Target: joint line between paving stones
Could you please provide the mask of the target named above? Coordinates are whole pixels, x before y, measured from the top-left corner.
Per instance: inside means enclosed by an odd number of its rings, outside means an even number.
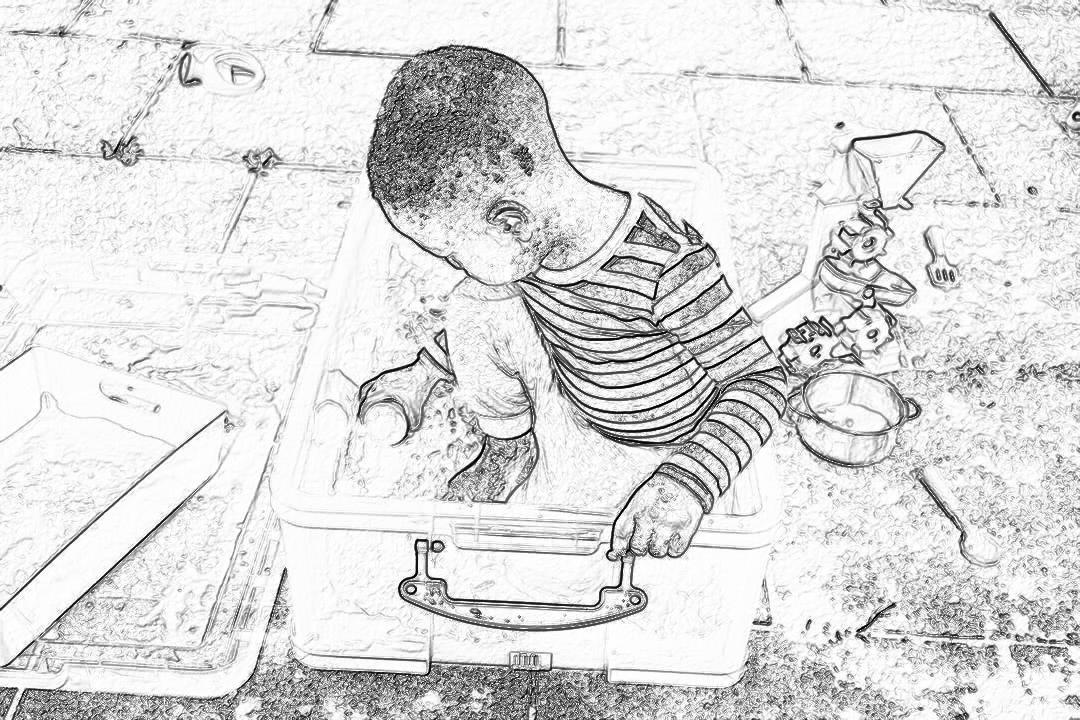
[[[328,27],[331,21],[337,5],[338,0],[329,0],[320,19],[310,46],[311,52],[317,54],[322,52],[321,47],[324,34]]]
[[[228,223],[224,231],[219,254],[223,255],[227,252],[229,243],[236,230],[240,219],[252,195],[259,176],[259,172],[249,172],[249,176],[246,181],[244,187],[231,215]]]
[[[945,199],[935,198],[930,202],[933,206],[974,208],[979,207],[998,209],[1002,209],[1005,205],[996,201],[984,201]],[[1067,211],[1063,208],[1058,208],[1062,213]]]
[[[329,174],[366,174],[366,169],[346,166],[321,165],[312,163],[292,162],[283,161],[276,164],[274,168]]]
[[[350,57],[380,59],[391,59],[406,60],[415,56],[411,53],[398,53],[383,51],[357,50],[338,48],[331,48],[319,47],[318,49],[314,49],[310,52],[315,55],[343,57]]]
[[[815,77],[783,76],[717,71],[681,70],[678,75],[716,79],[734,79],[765,82],[807,82],[811,84],[860,88],[901,89],[920,91],[943,91],[955,94],[984,95],[1010,97],[1040,97],[1042,92],[1014,89],[974,88],[967,87],[926,85],[915,83],[894,83],[874,81],[839,80]],[[246,50],[285,53],[405,60],[414,57],[412,53],[336,48],[313,48],[284,47],[242,43],[234,46]],[[551,62],[553,63],[528,63],[530,68],[590,71],[601,70],[615,74],[637,77],[671,77],[671,73],[657,70],[638,70]],[[179,38],[136,33],[118,36],[74,33],[63,36],[69,39],[86,39],[119,42],[127,41],[152,42],[181,45],[192,41]],[[8,30],[0,33],[16,36],[60,37],[56,31]],[[1080,94],[1054,94],[1057,99],[1080,101]],[[209,46],[224,47],[221,43],[204,43]]]
[[[1015,39],[994,11],[988,11],[989,18],[1028,70],[1035,78],[1045,92],[1051,97],[1055,97],[1054,91],[1031,61]]]
[[[800,66],[800,74],[802,79],[807,82],[813,81],[814,77],[810,69],[807,58],[795,34],[785,7],[782,0],[775,0],[775,6],[783,18],[785,27],[786,34],[794,49],[795,54]]]
[[[705,148],[706,148],[705,135],[702,127],[703,119],[702,113],[699,110],[697,98],[697,91],[693,80],[692,79],[687,82],[691,103],[691,108],[694,114],[696,131],[698,144],[698,157],[703,162],[708,163],[708,160]]]
[[[82,0],[72,19],[60,26],[58,33],[61,36],[67,36],[70,29],[73,26],[87,13],[97,0]]]
[[[775,76],[715,71],[681,70],[679,75],[707,79],[734,79],[750,81],[800,83],[832,87],[847,87],[859,89],[878,89],[893,90],[897,89],[924,92],[948,92],[953,94],[978,95],[1001,97],[1041,97],[1041,93],[1006,89],[972,88],[949,86],[933,86],[914,83],[838,80],[814,77],[809,79],[792,76]],[[617,70],[617,72],[638,75],[655,75],[659,73],[644,71]],[[563,65],[563,69],[589,70],[593,69],[585,66]],[[1070,96],[1058,95],[1059,99],[1078,100],[1080,96]]]
[[[48,155],[62,158],[85,159],[95,160],[101,158],[100,153],[67,151],[53,148],[39,148],[35,147],[7,145],[0,147],[0,154]],[[209,164],[235,166],[235,161],[231,159],[209,156],[172,155],[146,154],[140,156],[139,161],[168,163]],[[367,172],[362,168],[282,161],[275,166],[285,169],[330,174],[360,174]]]
[[[148,97],[126,130],[122,135],[118,145],[130,140],[139,124],[148,116],[151,109],[158,101],[171,80],[181,57],[185,51],[180,47],[170,62]]]
[[[1004,205],[1003,200],[988,172],[982,164],[963,131],[956,120],[952,110],[945,101],[944,97],[940,91],[935,90],[935,96],[943,109],[952,127],[979,173],[987,184],[993,195],[996,204],[1000,207]]]
[[[80,152],[56,149],[8,145],[10,146],[0,146],[0,153],[21,154],[39,154],[65,158],[98,160],[102,158],[100,152]],[[191,164],[205,163],[234,166],[235,162],[224,158],[174,155],[157,155],[148,154],[139,156],[139,161],[161,162],[170,163],[181,162]]]
[[[21,146],[0,146],[0,153],[25,154],[43,154],[59,156],[65,156],[66,154],[60,150],[49,148],[36,148]],[[70,155],[75,157],[94,158],[98,157],[98,154],[82,153],[70,153]]]
[[[140,155],[140,161],[147,160],[155,162],[172,163],[183,163],[194,164],[207,163],[220,165],[235,166],[235,160],[225,158],[209,156],[177,155],[149,154]]]
[[[68,31],[62,34],[57,30],[44,31],[20,29],[0,30],[0,35],[43,37],[59,39],[100,41],[116,43],[144,42],[178,46],[183,49],[197,42],[190,39],[147,33],[134,32],[126,34],[90,33]],[[199,46],[218,48],[239,49],[257,52],[288,53],[306,56],[312,52],[310,46],[283,46],[244,42],[230,42],[198,41]]]
[[[565,62],[567,38],[567,22],[568,0],[558,0],[557,7],[556,48],[556,56],[555,61],[557,65],[563,65]]]

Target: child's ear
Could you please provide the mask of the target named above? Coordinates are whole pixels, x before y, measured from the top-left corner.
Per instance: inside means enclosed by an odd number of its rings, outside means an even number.
[[[531,219],[531,214],[525,206],[513,200],[507,199],[500,199],[491,205],[486,215],[486,221],[503,233],[515,236],[520,241],[526,235]]]

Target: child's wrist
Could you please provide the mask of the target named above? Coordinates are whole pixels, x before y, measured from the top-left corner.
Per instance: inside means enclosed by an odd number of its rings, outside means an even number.
[[[665,463],[660,465],[650,478],[650,481],[657,479],[666,479],[686,489],[701,506],[703,513],[708,514],[713,508],[713,498],[702,482],[681,468],[669,463]]]

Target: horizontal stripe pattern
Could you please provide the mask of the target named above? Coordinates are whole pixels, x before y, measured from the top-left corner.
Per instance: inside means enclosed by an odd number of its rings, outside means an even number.
[[[734,296],[711,247],[689,226],[678,227],[667,213],[654,202],[642,196],[641,211],[624,241],[614,245],[610,258],[584,278],[566,286],[533,277],[518,282],[520,293],[549,353],[560,389],[592,427],[607,437],[629,444],[677,446],[674,453],[656,471],[686,486],[707,511],[769,438],[784,409],[786,382],[772,352]]]

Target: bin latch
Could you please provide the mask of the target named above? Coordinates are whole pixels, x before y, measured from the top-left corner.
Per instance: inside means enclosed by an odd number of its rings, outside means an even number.
[[[600,588],[598,601],[591,605],[479,599],[461,599],[451,596],[446,579],[430,576],[428,568],[428,552],[440,552],[444,547],[441,541],[430,542],[423,538],[415,543],[416,573],[402,580],[399,585],[399,596],[406,602],[426,611],[465,623],[484,627],[522,631],[549,631],[575,629],[619,620],[644,610],[648,602],[647,593],[632,584],[633,557],[623,558],[618,585]]]
[[[523,671],[529,673],[525,699],[527,711],[526,720],[537,720],[540,701],[540,690],[539,681],[540,673],[550,671],[552,667],[552,653],[536,652],[513,651],[509,655],[509,666],[512,671]]]
[[[533,672],[543,672],[552,670],[553,657],[551,653],[538,652],[513,651],[509,653],[509,666],[511,670]]]

